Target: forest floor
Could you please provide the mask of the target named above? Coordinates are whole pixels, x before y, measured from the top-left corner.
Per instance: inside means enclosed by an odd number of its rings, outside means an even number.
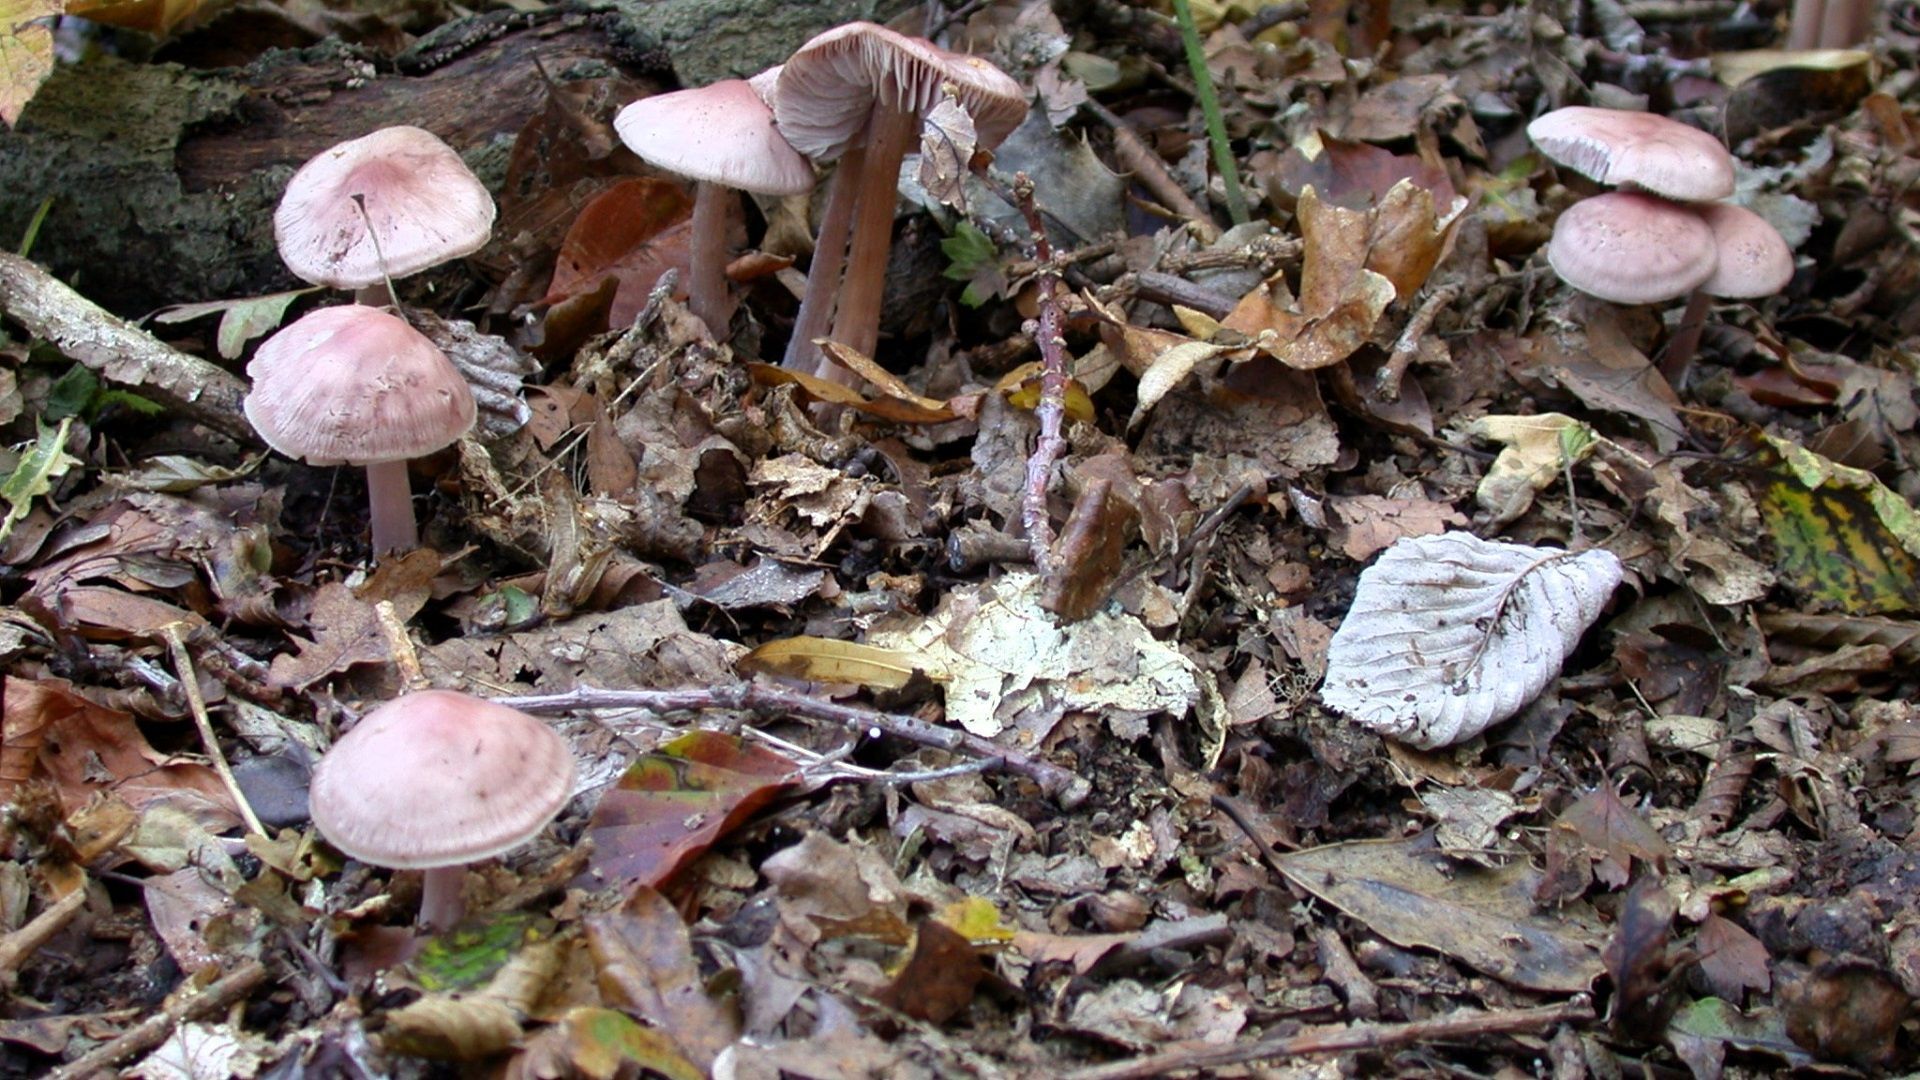
[[[483,390],[473,434],[411,467],[420,548],[373,558],[363,473],[269,454],[220,396],[267,331],[334,300],[324,291],[219,299],[128,328],[18,259],[1,264],[0,420],[10,425],[1,563],[0,1075],[673,1077],[1622,1076],[1878,1075],[1920,1065],[1916,663],[1920,658],[1920,402],[1920,21],[1896,2],[1861,51],[1781,52],[1786,12],[1717,0],[1193,6],[1212,90],[1198,88],[1174,17],[1142,6],[990,1],[936,14],[941,44],[993,60],[1028,93],[1031,115],[987,160],[965,118],[939,113],[904,176],[875,357],[832,346],[859,389],[781,368],[810,242],[808,197],[754,198],[734,223],[733,316],[720,341],[660,284],[686,280],[692,190],[618,148],[619,71],[553,71],[549,100],[511,143],[492,245],[397,287],[402,306]],[[512,701],[562,735],[577,764],[569,803],[534,840],[466,873],[467,921],[446,935],[415,930],[422,875],[344,857],[308,821],[309,773],[374,705],[429,685]],[[1686,301],[1612,305],[1563,285],[1545,255],[1558,216],[1602,188],[1537,151],[1526,124],[1553,108],[1649,108],[1721,136],[1737,158],[1735,196],[1786,238],[1797,265],[1777,295],[1714,303],[1690,364],[1671,353]],[[315,31],[312,11],[256,0],[176,35],[229,59]],[[202,400],[86,343],[105,327],[206,382]],[[333,14],[376,56],[427,29],[385,10]],[[1212,96],[1237,180],[1212,156],[1203,97]]]

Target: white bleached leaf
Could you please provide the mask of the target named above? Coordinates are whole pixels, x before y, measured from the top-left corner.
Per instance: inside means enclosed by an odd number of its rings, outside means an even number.
[[[1330,644],[1322,701],[1384,735],[1426,749],[1462,742],[1518,711],[1553,679],[1621,581],[1622,565],[1612,553],[1597,549],[1579,553],[1479,539],[1469,533],[1449,533],[1398,540],[1360,579],[1352,608]]]
[[[975,151],[977,138],[972,116],[955,100],[950,89],[923,120],[918,181],[929,195],[940,202],[963,213],[967,210],[965,184],[970,174],[969,166]]]

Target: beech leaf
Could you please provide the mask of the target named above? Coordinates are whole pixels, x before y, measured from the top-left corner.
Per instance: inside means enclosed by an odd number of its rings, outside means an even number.
[[[1597,549],[1579,553],[1484,540],[1460,531],[1399,540],[1361,576],[1352,608],[1330,644],[1322,701],[1379,732],[1425,750],[1460,742],[1513,715],[1553,679],[1621,581],[1622,565],[1612,553]]]

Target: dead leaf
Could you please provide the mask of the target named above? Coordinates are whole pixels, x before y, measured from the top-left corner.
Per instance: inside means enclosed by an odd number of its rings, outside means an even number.
[[[640,888],[618,910],[586,918],[588,944],[597,970],[601,993],[607,1001],[668,1035],[688,1060],[704,1069],[710,1069],[717,1054],[736,1039],[740,1024],[735,1014],[708,995],[693,955],[687,927],[672,905],[650,888]]]
[[[579,211],[561,244],[549,290],[542,303],[553,304],[591,293],[610,277],[618,282],[609,316],[611,327],[630,326],[661,274],[670,269],[679,269],[684,277],[689,258],[691,200],[678,184],[655,178],[627,178],[599,193]]]
[[[32,754],[42,772],[51,778],[68,813],[76,812],[98,794],[109,791],[140,812],[166,805],[185,812],[210,832],[221,832],[239,823],[239,814],[224,786],[212,769],[155,751],[128,714],[98,706],[73,691],[69,682],[52,679],[32,681],[6,676],[4,692],[4,721],[0,731],[8,752],[0,776],[0,803],[10,799],[26,776],[20,774]]]
[[[634,761],[615,787],[604,793],[587,826],[586,834],[594,841],[586,881],[592,885],[650,889],[663,886],[675,873],[707,850],[719,836],[737,827],[787,789],[798,776],[798,766],[780,755],[714,731],[693,731],[661,745],[659,749]]]

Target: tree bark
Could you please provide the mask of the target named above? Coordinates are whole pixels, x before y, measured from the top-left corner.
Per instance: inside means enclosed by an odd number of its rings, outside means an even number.
[[[534,57],[557,82],[625,73],[696,84],[778,63],[810,35],[862,14],[860,0],[619,0],[564,5],[532,12],[495,11],[449,23],[391,59],[332,40],[306,49],[269,53],[245,68],[205,70],[103,57],[57,68],[10,133],[0,132],[0,249],[15,249],[43,198],[54,202],[30,254],[91,298],[118,314],[137,315],[169,303],[253,295],[293,286],[273,249],[271,213],[292,170],[321,149],[383,126],[409,123],[432,131],[462,153],[498,194],[514,136],[547,106],[549,94]],[[902,0],[883,0],[878,18],[905,6]]]

